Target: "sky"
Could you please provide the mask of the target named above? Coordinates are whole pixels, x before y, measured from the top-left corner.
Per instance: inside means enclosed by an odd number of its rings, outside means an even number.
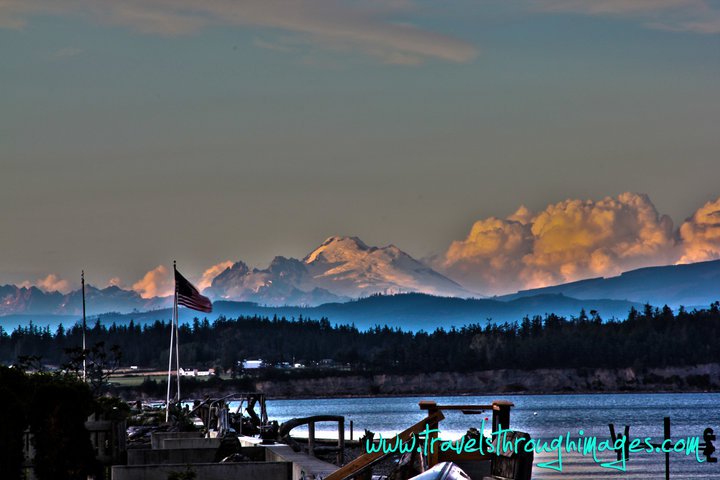
[[[276,254],[301,258],[331,235],[356,235],[372,246],[393,244],[466,285],[491,293],[623,271],[632,267],[720,258],[720,2],[713,0],[527,0],[437,2],[404,0],[333,1],[129,0],[2,0],[0,12],[0,283],[32,284],[64,290],[77,286],[81,268],[92,284],[132,286],[159,265],[170,266],[173,259],[194,280],[215,264],[240,260],[263,269]]]

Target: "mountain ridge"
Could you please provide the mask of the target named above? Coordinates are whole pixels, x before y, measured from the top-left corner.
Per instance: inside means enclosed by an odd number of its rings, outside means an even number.
[[[415,259],[394,245],[383,247],[369,246],[357,237],[331,236],[310,252],[301,260],[277,255],[265,269],[251,268],[242,261],[237,261],[214,277],[203,293],[214,299],[249,301],[272,306],[293,305],[315,306],[333,302],[343,302],[378,293],[384,294],[414,292],[446,296],[469,296],[473,295],[458,284]],[[0,315],[41,314],[80,314],[81,304],[79,289],[65,294],[57,292],[46,292],[36,287],[6,285],[0,287]],[[86,289],[88,313],[96,314],[112,311],[127,313],[138,310],[151,310],[171,305],[172,296],[143,298],[138,292],[113,286],[99,289],[87,284]]]
[[[600,277],[535,289],[522,290],[512,294],[495,297],[500,300],[512,300],[526,296],[533,296],[545,293],[558,293],[578,299],[606,298],[658,305],[667,305],[674,308],[681,306],[690,307],[705,306],[720,299],[720,259],[702,262],[662,266],[645,267],[628,271],[613,277]]]
[[[249,269],[244,262],[239,261],[216,276],[205,292],[219,299],[249,300],[274,305],[290,303],[313,305],[335,301],[344,301],[377,293],[391,293],[416,292],[447,296],[471,296],[471,293],[455,282],[423,264],[392,244],[385,247],[369,246],[357,237],[331,236],[301,260],[279,256],[275,257],[266,269]]]
[[[370,247],[356,237],[330,237],[301,260],[277,255],[266,269],[251,268],[240,260],[216,276],[204,292],[214,299],[253,302],[259,305],[282,307],[289,305],[311,307],[335,303],[343,303],[376,294],[423,293],[440,297],[473,298],[472,294],[458,284],[416,260],[393,245],[385,247]],[[613,277],[600,277],[497,296],[491,299],[503,302],[549,294],[558,294],[581,301],[613,300],[639,304],[666,305],[676,308],[682,305],[689,308],[706,306],[720,298],[720,260],[688,264],[648,267],[632,270]],[[81,291],[75,290],[66,294],[45,291],[35,286],[1,285],[0,290],[0,316],[17,315],[78,315],[82,312]],[[86,290],[88,314],[93,315],[109,312],[128,313],[161,309],[171,306],[172,296],[144,298],[137,292],[113,286],[98,288],[88,284]]]
[[[336,302],[313,306],[264,306],[257,303],[217,300],[211,315],[180,308],[180,323],[190,323],[195,318],[207,318],[213,320],[220,317],[233,318],[241,316],[284,317],[290,319],[309,318],[316,319],[327,318],[333,324],[352,324],[362,329],[385,325],[411,330],[433,331],[437,328],[458,328],[471,323],[479,324],[521,321],[524,316],[545,315],[552,313],[568,317],[578,316],[582,308],[587,311],[596,310],[604,318],[625,318],[630,308],[641,308],[641,304],[612,300],[579,300],[555,294],[532,296],[509,301],[502,300],[449,297],[440,297],[418,293],[406,293],[390,295],[374,295],[345,302]],[[137,324],[151,324],[157,320],[168,321],[171,315],[170,307],[151,311],[130,313],[108,313],[92,316],[90,322],[100,321],[106,325],[113,323],[123,324],[133,321]],[[59,316],[31,317],[24,314],[0,318],[0,325],[7,329],[32,320],[35,325],[76,324],[78,317]]]

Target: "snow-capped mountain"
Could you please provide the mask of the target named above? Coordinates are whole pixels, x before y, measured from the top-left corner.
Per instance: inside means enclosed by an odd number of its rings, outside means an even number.
[[[348,297],[364,296],[375,293],[387,293],[416,292],[444,296],[467,296],[471,294],[458,284],[411,257],[393,244],[382,248],[368,246],[357,237],[330,237],[302,260],[317,286]]]
[[[82,313],[82,294],[79,289],[66,294],[55,291],[51,292],[46,292],[36,287],[23,287],[12,285],[2,285],[0,289],[0,315],[21,314],[59,314],[76,315]],[[148,299],[142,298],[137,292],[130,290],[124,290],[115,286],[99,289],[90,285],[86,285],[86,297],[87,311],[89,315],[111,312],[129,313],[133,311],[143,311],[166,307],[172,304],[172,297],[156,297]]]
[[[217,314],[268,314],[272,311],[264,307],[306,307],[310,310],[277,309],[282,315],[292,315],[296,312],[326,313],[347,308],[332,302],[342,302],[376,293],[422,292],[438,296],[465,297],[473,296],[457,284],[422,264],[392,245],[384,248],[370,247],[354,237],[331,237],[301,260],[277,256],[266,269],[251,269],[240,261],[218,275],[204,292],[214,300],[238,300],[260,304],[222,302],[218,304]],[[649,301],[656,306],[667,304],[674,308],[683,305],[689,308],[706,306],[720,298],[716,285],[720,279],[720,260],[692,264],[651,267],[626,272],[617,277],[592,279],[517,293],[492,299],[493,305],[521,301],[525,313],[578,311],[583,305],[587,310],[601,307],[606,319],[609,313],[620,316],[635,302],[636,306]],[[34,321],[39,315],[79,317],[82,311],[81,292],[76,290],[66,294],[45,291],[33,286],[0,285],[0,316],[31,316]],[[116,312],[120,314],[143,312],[165,308],[167,313],[172,303],[172,297],[142,298],[137,292],[113,286],[100,289],[86,284],[88,315]],[[377,313],[363,309],[356,317],[337,317],[360,324]],[[422,295],[402,295],[393,297],[396,303],[419,301]],[[476,318],[511,318],[495,308]],[[427,297],[437,304],[443,305],[439,298]],[[385,311],[382,315],[394,315],[393,311]],[[223,309],[223,303],[232,307]]]
[[[266,269],[250,268],[240,261],[216,276],[204,293],[214,300],[234,300],[255,302],[262,305],[275,306],[293,305],[312,306],[333,302],[342,302],[376,293],[395,293],[414,292],[448,296],[469,296],[470,294],[457,284],[414,259],[393,245],[381,248],[369,247],[356,237],[331,237],[301,260],[277,256]],[[77,315],[82,311],[80,289],[64,294],[57,292],[46,292],[36,287],[5,285],[0,287],[0,315],[29,314]],[[142,298],[137,292],[113,286],[101,289],[86,285],[88,314],[111,312],[127,313],[167,307],[173,302],[171,297]]]
[[[329,238],[301,260],[277,256],[266,270],[250,269],[242,262],[238,262],[217,276],[205,293],[217,298],[254,301],[270,305],[295,304],[315,305],[331,301],[341,301],[381,293],[416,292],[447,296],[466,296],[471,295],[459,285],[416,260],[393,245],[381,248],[368,246],[356,237],[336,237]]]
[[[239,261],[218,275],[212,282],[211,286],[204,290],[205,294],[217,299],[227,299],[256,302],[265,305],[317,305],[323,303],[348,300],[350,297],[342,297],[320,288],[315,285],[304,263],[296,259],[278,256],[274,258],[267,269],[251,269],[243,262]]]

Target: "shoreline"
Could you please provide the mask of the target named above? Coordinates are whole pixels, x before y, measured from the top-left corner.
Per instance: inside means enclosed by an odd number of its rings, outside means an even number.
[[[569,396],[592,395],[642,395],[646,394],[655,395],[664,395],[673,394],[677,395],[690,394],[720,394],[720,389],[715,390],[659,391],[593,391],[571,392],[508,392],[462,393],[443,394],[433,393],[391,394],[363,395],[320,395],[312,397],[310,396],[289,396],[285,397],[267,396],[266,400],[270,401],[277,400],[303,400],[326,399],[352,399],[399,398],[424,397],[428,396],[443,397],[469,397],[492,396]]]
[[[332,375],[305,378],[241,381],[224,380],[219,384],[207,385],[189,382],[186,392],[197,399],[207,395],[218,396],[234,391],[252,391],[264,393],[269,400],[333,398],[370,398],[464,396],[520,396],[543,395],[714,393],[720,393],[720,364],[705,364],[688,367],[665,367],[636,371],[632,368],[614,369],[548,369],[526,370],[493,370],[469,372],[443,372],[412,374]],[[136,398],[148,399],[157,397],[161,390],[145,391],[140,387],[124,387],[116,392],[125,399]]]
[[[541,396],[569,396],[592,395],[655,395],[716,394],[720,394],[720,389],[715,390],[659,391],[597,391],[575,392],[508,392],[500,393],[496,392],[482,393],[457,393],[449,394],[427,393],[361,395],[345,395],[341,394],[333,395],[301,396],[266,396],[267,401],[334,399],[369,399],[392,398],[435,397],[468,397],[493,396],[520,396],[524,397]],[[203,391],[203,396],[207,395],[221,397],[227,394],[227,391],[216,390],[213,395]],[[152,402],[165,402],[163,398],[147,397],[142,399]],[[187,397],[182,401],[199,400],[202,397]]]

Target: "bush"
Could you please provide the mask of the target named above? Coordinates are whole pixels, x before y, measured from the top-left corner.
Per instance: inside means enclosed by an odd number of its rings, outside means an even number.
[[[96,464],[90,438],[84,424],[87,418],[97,407],[87,385],[73,377],[43,373],[29,374],[18,368],[0,367],[0,396],[3,400],[6,414],[0,417],[0,471],[3,479],[18,479],[22,477],[24,431],[29,427],[33,436],[35,476],[39,480],[72,480],[85,478],[96,471]]]

